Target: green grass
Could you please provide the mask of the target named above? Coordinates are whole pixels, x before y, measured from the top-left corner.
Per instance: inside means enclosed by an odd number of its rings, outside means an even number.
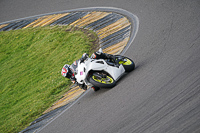
[[[65,31],[67,27],[61,26],[52,27],[46,26],[48,27],[43,27],[23,29],[11,31],[0,32],[0,101],[0,132],[5,133],[18,132],[22,130],[29,125],[29,123],[37,118],[49,107],[65,93],[68,89],[71,83],[71,81],[61,76],[61,70],[64,64],[71,64],[75,60],[80,58],[84,52],[89,53],[94,52],[90,49],[93,47],[94,42],[97,38],[95,34],[88,30],[86,35],[83,30],[78,29],[70,31],[70,30]]]

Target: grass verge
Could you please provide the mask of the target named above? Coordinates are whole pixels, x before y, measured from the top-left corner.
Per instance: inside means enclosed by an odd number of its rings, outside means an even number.
[[[97,37],[93,32],[81,29],[76,29],[64,26],[58,26],[52,27],[48,26],[46,27],[30,28],[11,31],[0,32],[0,101],[1,99],[0,106],[0,132],[9,133],[18,132],[28,126],[30,122],[31,122],[37,118],[49,107],[67,91],[71,83],[70,81],[61,76],[61,69],[64,64],[71,64],[75,60],[80,58],[83,53],[89,53],[93,52]]]

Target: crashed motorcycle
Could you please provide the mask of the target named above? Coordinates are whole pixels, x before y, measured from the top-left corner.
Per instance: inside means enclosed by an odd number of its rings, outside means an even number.
[[[78,64],[77,72],[75,75],[75,77],[78,83],[80,84],[84,84],[90,87],[96,91],[97,91],[101,88],[111,88],[115,86],[117,81],[119,80],[122,75],[135,69],[135,63],[129,58],[124,56],[118,55],[114,55],[116,59],[115,61],[110,59],[94,59],[87,57],[83,62],[79,61]],[[99,49],[99,52],[102,52],[102,49]]]

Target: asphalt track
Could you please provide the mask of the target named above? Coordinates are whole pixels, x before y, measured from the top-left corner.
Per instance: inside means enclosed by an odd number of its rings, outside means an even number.
[[[0,0],[0,22],[46,13],[58,11],[89,7],[116,7],[124,9],[136,15],[139,19],[139,29],[135,39],[125,54],[136,62],[136,69],[122,78],[119,82],[117,86],[109,90],[101,90],[97,92],[90,90],[77,102],[70,108],[66,110],[58,117],[42,129],[40,133],[61,133],[66,132],[73,133],[81,132],[86,133],[90,132],[94,133],[99,132],[110,132],[158,133],[200,133],[200,41],[200,2],[197,0],[161,0],[157,1],[139,0],[135,1],[127,0],[103,0],[99,1],[93,0],[84,0],[80,1],[76,0],[71,1],[61,0],[54,1],[52,0],[37,0],[33,1],[29,0]]]

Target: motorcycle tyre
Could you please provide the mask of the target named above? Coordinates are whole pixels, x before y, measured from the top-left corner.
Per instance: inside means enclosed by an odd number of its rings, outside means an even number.
[[[130,60],[131,62],[131,64],[129,65],[124,65],[122,64],[125,70],[125,72],[130,72],[134,70],[135,68],[135,64],[133,60],[127,57],[123,56],[124,57]]]
[[[91,75],[89,79],[89,82],[95,86],[101,88],[112,88],[116,85],[116,81],[111,77],[113,80],[114,81],[110,84],[106,84],[95,81],[92,77],[94,75]]]

